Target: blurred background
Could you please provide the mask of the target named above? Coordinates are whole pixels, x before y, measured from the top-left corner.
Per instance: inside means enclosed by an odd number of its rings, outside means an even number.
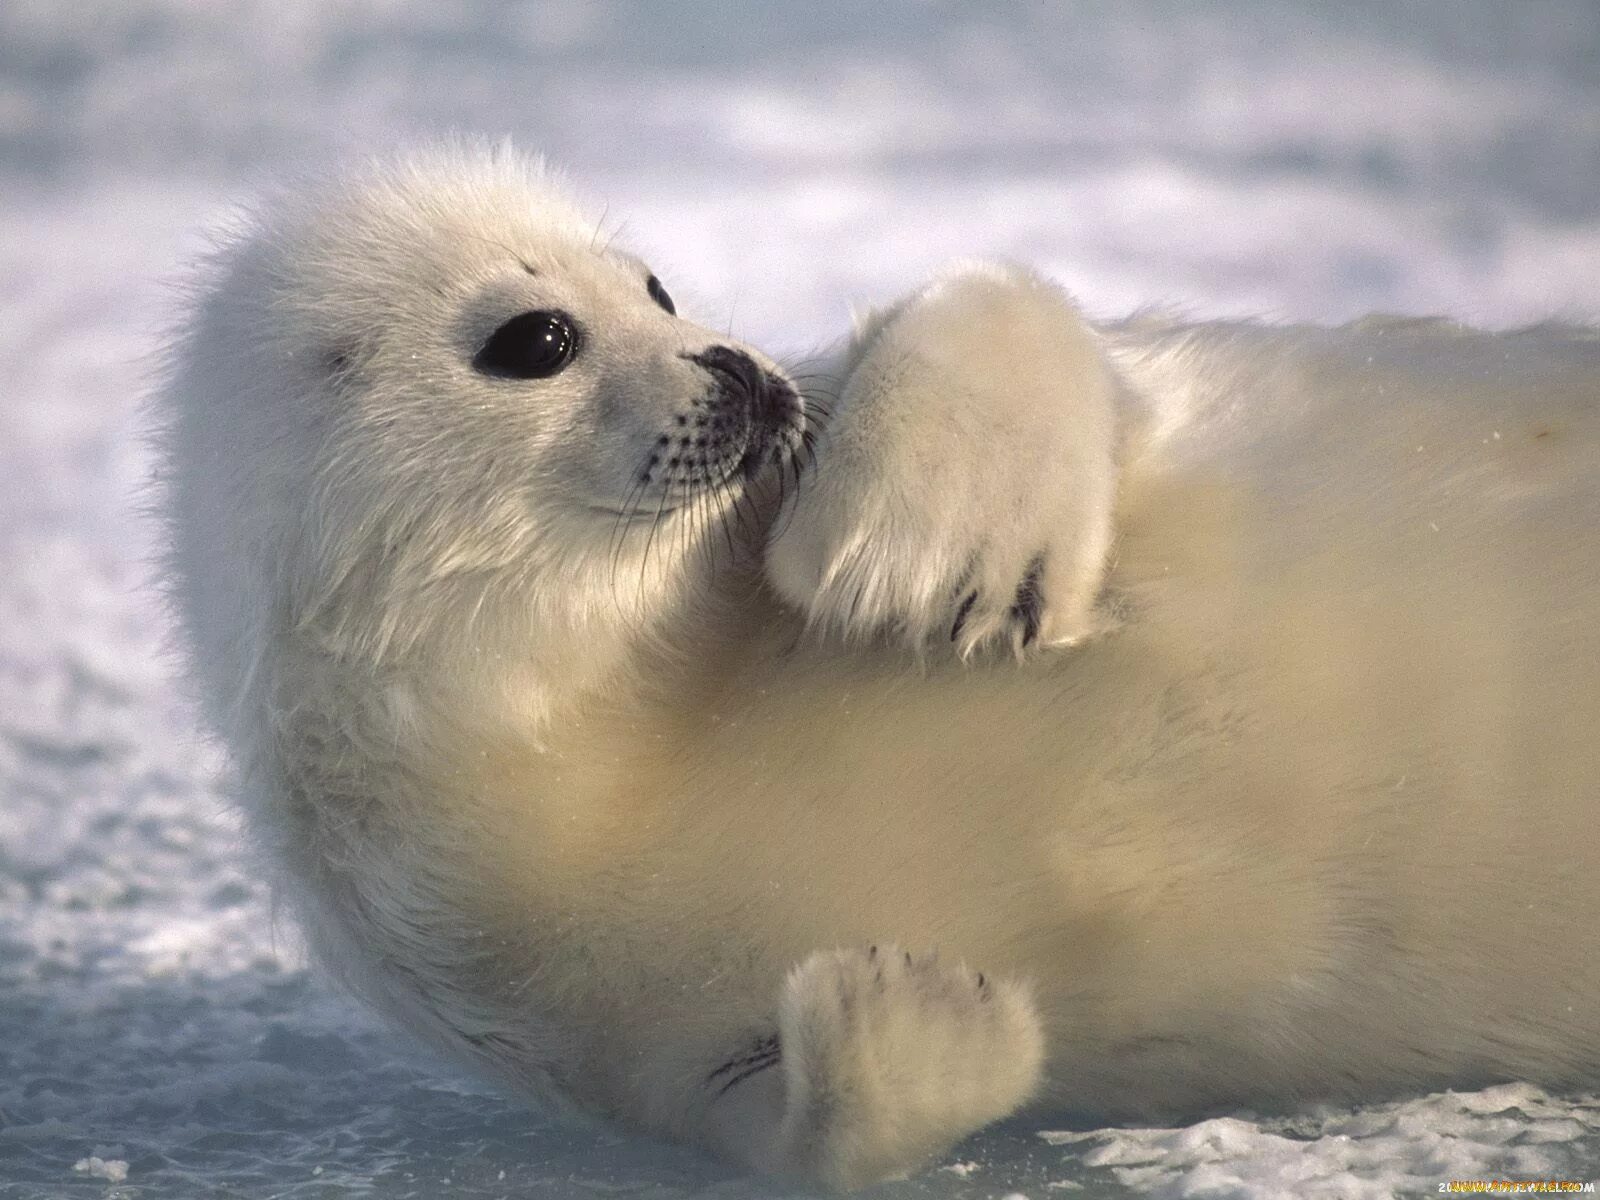
[[[1338,322],[1371,310],[1448,314],[1493,326],[1600,314],[1600,5],[1593,0],[1340,2],[804,3],[365,0],[361,3],[5,0],[0,5],[0,1198],[67,1195],[751,1195],[750,1185],[677,1151],[565,1130],[408,1061],[404,1049],[307,976],[234,838],[214,753],[196,733],[161,650],[165,624],[149,584],[153,532],[136,510],[149,467],[140,414],[183,267],[234,200],[277,171],[452,130],[507,136],[560,162],[609,227],[648,258],[686,312],[780,353],[806,352],[844,331],[850,303],[889,299],[954,255],[1005,254],[1046,268],[1103,316],[1162,300],[1205,313]],[[1453,1178],[1600,1174],[1600,1110],[1585,1099],[1493,1090],[1289,1121],[1244,1119],[1139,1135],[1094,1130],[1050,1139],[1028,1124],[991,1134],[896,1195],[1394,1195]]]

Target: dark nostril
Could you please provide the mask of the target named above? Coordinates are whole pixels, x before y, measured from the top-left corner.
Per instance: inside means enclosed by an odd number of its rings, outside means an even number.
[[[795,395],[790,385],[782,379],[763,372],[760,389],[757,394],[756,409],[762,422],[772,427],[784,424],[791,418],[795,403]]]
[[[724,385],[742,393],[750,405],[754,417],[763,424],[782,420],[787,414],[793,390],[786,382],[766,372],[748,354],[728,346],[712,346],[696,354],[683,356],[718,377]]]
[[[734,348],[723,346],[713,346],[693,355],[684,356],[716,375],[723,377],[753,397],[760,391],[764,373],[750,356]]]

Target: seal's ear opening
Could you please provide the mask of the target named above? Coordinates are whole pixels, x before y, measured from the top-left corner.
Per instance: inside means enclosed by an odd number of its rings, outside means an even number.
[[[324,348],[321,355],[321,367],[323,376],[333,387],[342,387],[355,373],[356,347],[349,345],[338,345]]]

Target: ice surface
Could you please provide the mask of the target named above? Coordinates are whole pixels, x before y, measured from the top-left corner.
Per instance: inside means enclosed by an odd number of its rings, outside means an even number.
[[[841,330],[849,302],[887,298],[954,254],[1005,253],[1048,267],[1101,313],[1160,298],[1219,312],[1334,320],[1374,309],[1448,313],[1492,324],[1600,314],[1600,16],[1590,0],[1514,5],[1484,2],[1194,5],[1134,1],[1078,5],[607,3],[368,3],[7,0],[0,8],[0,1117],[0,1197],[754,1196],[760,1189],[689,1152],[553,1124],[426,1064],[307,974],[235,838],[215,753],[197,734],[163,657],[164,621],[148,587],[151,537],[134,504],[148,465],[137,406],[174,301],[169,280],[229,199],[276,165],[453,127],[514,136],[562,161],[692,313],[796,357]],[[1259,1119],[1242,1113],[1172,1130],[1074,1130],[1032,1119],[971,1140],[924,1178],[882,1189],[885,1196],[1372,1196],[1429,1192],[1450,1178],[1600,1177],[1600,1116],[1593,1102],[1510,1084],[1482,1091]]]

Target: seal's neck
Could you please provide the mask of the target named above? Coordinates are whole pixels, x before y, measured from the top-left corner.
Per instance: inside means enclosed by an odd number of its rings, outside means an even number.
[[[401,554],[351,566],[302,607],[290,639],[298,651],[278,681],[276,707],[311,705],[336,718],[369,745],[413,747],[433,761],[452,744],[509,740],[531,747],[554,746],[563,723],[599,705],[625,721],[631,705],[650,707],[673,676],[705,676],[710,644],[740,639],[748,622],[739,614],[760,591],[759,556],[765,530],[754,521],[627,531],[610,547],[550,548],[507,562],[465,561],[461,569],[407,563]]]

